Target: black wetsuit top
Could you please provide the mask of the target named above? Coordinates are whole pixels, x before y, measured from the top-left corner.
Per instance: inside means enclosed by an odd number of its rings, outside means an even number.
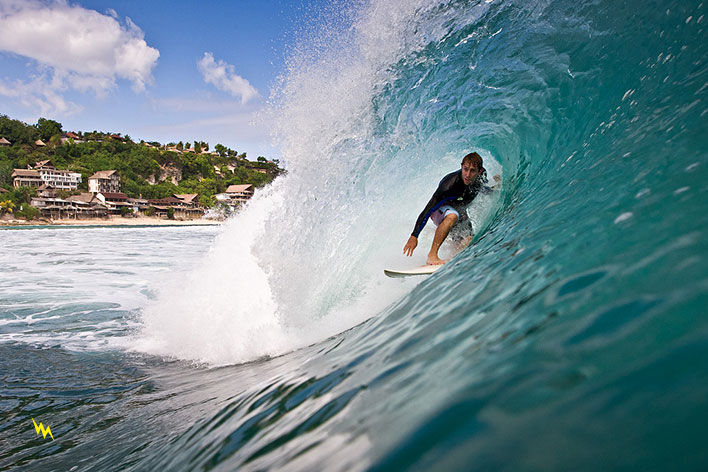
[[[481,189],[485,194],[492,191],[487,185],[486,171],[484,169],[470,185],[465,185],[461,175],[462,171],[458,170],[447,175],[440,181],[439,185],[430,200],[417,219],[412,235],[417,238],[425,225],[429,217],[443,205],[448,205],[457,210],[460,216],[458,223],[468,220],[466,212],[466,206],[470,204]]]

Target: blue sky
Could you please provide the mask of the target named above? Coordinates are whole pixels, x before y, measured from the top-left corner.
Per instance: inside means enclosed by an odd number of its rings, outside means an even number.
[[[0,0],[0,113],[33,124],[40,117],[55,119],[68,131],[107,131],[128,134],[135,140],[178,141],[208,141],[212,147],[219,142],[255,159],[259,154],[269,158],[280,158],[280,151],[272,147],[267,119],[262,112],[279,75],[283,73],[285,56],[301,30],[316,27],[317,12],[326,7],[326,0],[202,1],[81,0],[77,2],[28,0]]]

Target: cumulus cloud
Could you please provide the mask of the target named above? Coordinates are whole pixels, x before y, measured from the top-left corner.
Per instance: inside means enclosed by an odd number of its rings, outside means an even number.
[[[100,96],[115,86],[118,78],[131,82],[134,91],[142,91],[152,80],[152,70],[159,56],[159,51],[147,45],[142,31],[128,17],[122,25],[113,11],[106,15],[58,0],[49,3],[32,0],[0,0],[0,50],[34,60],[43,77],[42,86],[53,88],[45,93],[57,93],[68,88],[84,92],[91,90]],[[36,79],[28,82],[4,83],[4,89],[11,88],[18,93],[31,93],[37,86]],[[45,78],[47,73],[52,74],[50,79]]]
[[[240,97],[242,103],[245,103],[258,95],[258,91],[244,78],[236,74],[234,66],[220,60],[216,62],[211,52],[205,52],[203,57],[197,63],[198,68],[202,75],[205,82],[213,85],[220,90],[229,93],[235,97]]]

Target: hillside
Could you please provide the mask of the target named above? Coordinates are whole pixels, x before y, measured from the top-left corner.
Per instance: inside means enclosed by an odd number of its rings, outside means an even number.
[[[0,140],[6,139],[10,144],[0,144],[0,188],[12,189],[11,174],[15,168],[25,169],[39,161],[50,159],[57,168],[81,173],[82,179],[79,190],[87,191],[88,177],[100,170],[117,170],[121,179],[121,191],[130,197],[155,199],[168,197],[173,194],[198,193],[200,203],[208,207],[215,205],[215,195],[224,191],[229,185],[247,183],[259,187],[269,183],[284,171],[278,165],[278,161],[271,162],[260,155],[255,162],[248,160],[245,153],[239,153],[218,143],[211,152],[209,144],[204,142],[182,143],[133,142],[131,138],[117,133],[93,132],[64,132],[61,123],[41,117],[36,125],[30,125],[0,114]]]

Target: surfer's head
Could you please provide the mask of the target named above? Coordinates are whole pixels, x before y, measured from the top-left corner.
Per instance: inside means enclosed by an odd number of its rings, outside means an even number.
[[[481,156],[475,151],[464,156],[461,164],[462,178],[465,185],[469,185],[476,180],[479,175],[483,170],[483,162]]]

